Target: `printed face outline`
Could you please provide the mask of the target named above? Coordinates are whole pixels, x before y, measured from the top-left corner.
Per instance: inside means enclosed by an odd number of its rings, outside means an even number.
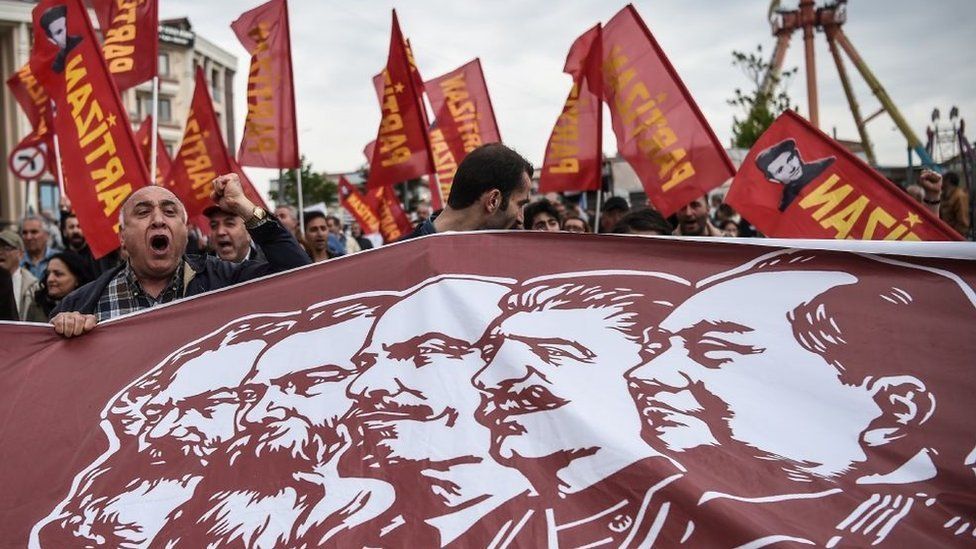
[[[239,387],[265,344],[261,339],[224,345],[214,350],[205,352],[185,362],[173,374],[167,385],[149,399],[141,408],[147,422],[138,435],[140,451],[147,451],[151,457],[165,461],[169,458],[180,460],[184,456],[196,456],[204,463],[219,447],[237,434],[237,413],[244,403]]]
[[[349,411],[354,401],[347,396],[347,388],[356,372],[352,359],[374,323],[374,315],[364,312],[356,316],[339,320],[330,325],[289,335],[268,348],[262,355],[242,387],[246,400],[255,402],[241,412],[241,423],[247,431],[257,431],[259,435],[259,451],[266,447],[272,450],[289,449],[294,453],[302,451],[315,433],[323,434],[332,433],[331,439],[337,437],[334,432],[340,419]]]
[[[798,180],[803,176],[802,163],[796,150],[792,149],[781,153],[769,163],[766,172],[767,177],[783,184],[788,184]]]
[[[67,24],[66,17],[60,17],[53,20],[47,25],[46,30],[49,41],[58,46],[61,51],[67,48]]]
[[[480,396],[469,380],[485,363],[477,346],[488,326],[499,313],[498,302],[508,291],[507,285],[481,280],[446,277],[428,284],[401,299],[378,318],[368,343],[356,358],[363,370],[350,385],[349,393],[357,402],[356,420],[362,428],[367,443],[377,446],[386,454],[376,458],[387,464],[425,460],[442,461],[462,456],[488,456],[489,434],[473,417],[480,403]],[[451,444],[429,446],[417,444],[417,440],[450,440]],[[456,305],[462,295],[466,306],[459,310]],[[457,387],[455,391],[442,391],[445,385]]]
[[[614,307],[582,307],[518,312],[502,318],[493,329],[490,338],[493,356],[472,381],[486,396],[485,404],[479,411],[479,418],[492,429],[494,451],[505,460],[513,457],[540,458],[560,452],[602,447],[608,433],[640,433],[640,421],[631,408],[624,372],[640,362],[640,343],[630,339],[621,329],[620,320],[613,317],[622,311]],[[579,430],[574,428],[580,416],[601,425],[596,429]]]
[[[645,438],[654,448],[681,461],[683,453],[704,446],[732,444],[750,456],[790,460],[800,472],[823,477],[838,475],[867,458],[861,444],[862,434],[882,413],[867,382],[854,386],[843,381],[837,368],[797,343],[789,317],[793,309],[836,286],[857,283],[851,274],[833,271],[754,273],[722,281],[691,296],[661,323],[655,357],[627,374],[636,403],[645,421]]]

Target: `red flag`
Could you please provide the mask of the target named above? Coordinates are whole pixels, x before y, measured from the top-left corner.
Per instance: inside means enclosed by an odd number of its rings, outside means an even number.
[[[339,189],[340,202],[345,209],[352,215],[365,233],[369,234],[379,232],[380,224],[379,217],[371,204],[369,204],[359,190],[344,177],[340,175],[339,182]]]
[[[267,209],[262,200],[239,166],[228,153],[223,140],[218,120],[210,97],[206,80],[202,68],[197,67],[195,79],[195,88],[181,145],[172,163],[172,168],[166,177],[167,185],[183,202],[191,218],[202,213],[205,208],[213,203],[210,198],[211,182],[220,174],[237,173],[240,177],[245,193],[251,201]]]
[[[52,114],[50,108],[50,98],[46,90],[37,80],[30,68],[30,63],[26,63],[5,82],[12,94],[25,113],[32,126],[32,132],[25,137],[12,149],[11,155],[23,147],[42,143],[46,149],[45,161],[49,172],[56,173],[56,169],[53,165],[53,135],[50,129],[52,125]]]
[[[168,174],[172,166],[172,160],[169,155],[162,140],[157,133],[156,148],[157,161],[156,172],[154,179],[157,185],[165,185],[165,175]],[[138,129],[136,133],[136,139],[140,146],[140,150],[147,166],[150,166],[150,160],[152,121],[152,116],[147,116]]]
[[[244,165],[274,168],[296,168],[300,166],[295,108],[288,8],[286,0],[272,0],[241,15],[231,26],[240,41],[251,55],[251,63],[247,89],[248,112],[245,122],[244,133],[238,154],[239,162]]]
[[[455,159],[459,162],[470,152],[482,144],[502,141],[479,59],[477,58],[446,74],[426,82],[425,87],[435,115],[435,124],[443,133],[444,138],[450,147]]]
[[[611,19],[603,29],[604,90],[620,152],[637,173],[650,200],[663,215],[669,216],[689,202],[702,196],[734,175],[734,167],[715,135],[674,69],[632,5],[628,5]]]
[[[419,96],[421,91],[416,88],[396,14],[394,9],[391,40],[387,64],[383,73],[383,91],[381,103],[382,117],[378,130],[376,153],[371,160],[368,188],[379,188],[434,172],[427,132]]]
[[[92,8],[98,18],[104,41],[102,45],[103,53],[108,63],[108,67],[120,91],[130,88],[157,76],[158,62],[158,0],[91,0]]]
[[[874,240],[963,240],[959,234],[891,182],[794,112],[786,110],[760,137],[743,162],[725,200],[768,237]]]
[[[403,209],[392,185],[369,190],[366,197],[366,201],[379,216],[379,231],[386,243],[394,242],[412,231],[412,225]]]
[[[573,76],[573,87],[553,130],[547,147],[539,182],[539,193],[571,191],[598,191],[601,185],[602,151],[602,75],[601,28],[598,24],[579,37],[573,44],[567,57],[564,71]]]
[[[434,157],[437,179],[439,186],[439,196],[443,198],[441,205],[439,206],[432,201],[432,206],[435,210],[439,207],[443,207],[449,197],[454,177],[458,167],[458,160],[440,128],[435,125],[429,132],[429,138],[431,145],[431,150]],[[432,197],[438,193],[432,193]]]
[[[30,63],[32,71],[50,95],[56,107],[55,131],[60,143],[62,164],[71,181],[68,193],[95,257],[100,257],[118,248],[118,214],[120,206],[133,191],[149,184],[151,180],[142,159],[118,92],[109,75],[108,64],[102,55],[86,10],[80,0],[43,0],[33,10],[35,42]]]

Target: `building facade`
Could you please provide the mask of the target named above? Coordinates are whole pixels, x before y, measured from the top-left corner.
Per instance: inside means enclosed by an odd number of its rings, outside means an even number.
[[[159,107],[158,123],[160,138],[171,155],[177,152],[194,90],[194,73],[197,65],[203,68],[225,141],[232,152],[236,152],[233,79],[237,69],[237,60],[234,55],[195,33],[188,18],[161,20],[159,35]],[[15,176],[10,170],[7,160],[15,146],[31,132],[30,123],[5,85],[0,90],[0,153],[4,162],[0,174],[0,226],[17,222],[28,210],[58,212],[60,194],[56,178],[47,172],[37,181],[26,181]],[[5,80],[28,61],[33,40],[31,16],[35,3],[16,0],[0,0],[0,72]],[[145,82],[122,93],[122,99],[134,130],[152,112],[152,82]],[[97,18],[91,16],[92,21],[97,25]]]

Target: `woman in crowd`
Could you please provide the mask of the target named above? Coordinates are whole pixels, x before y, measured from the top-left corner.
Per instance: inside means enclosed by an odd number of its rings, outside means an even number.
[[[71,292],[94,279],[91,269],[80,255],[69,251],[54,254],[50,260],[44,276],[35,286],[35,301],[28,315],[27,321],[47,322],[50,314],[60,301]]]
[[[570,213],[564,218],[563,223],[562,230],[566,232],[577,233],[591,233],[592,231],[588,222],[577,214]]]

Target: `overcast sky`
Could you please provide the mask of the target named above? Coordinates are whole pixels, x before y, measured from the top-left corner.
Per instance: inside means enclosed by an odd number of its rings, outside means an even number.
[[[403,33],[411,40],[419,69],[427,80],[480,56],[503,139],[535,164],[540,164],[550,132],[572,82],[561,71],[567,50],[576,37],[598,21],[607,22],[623,5],[604,0],[563,2],[536,0],[497,0],[490,2],[415,0],[398,4],[386,1],[290,0],[300,147],[317,171],[353,171],[365,162],[361,148],[375,137],[380,114],[370,78],[384,67],[389,46],[391,9],[396,7]],[[971,41],[976,24],[976,0],[851,0],[845,31],[924,143],[929,115],[935,106],[946,114],[952,104],[976,123],[976,54]],[[736,87],[749,87],[746,77],[731,64],[731,50],[751,50],[761,43],[768,53],[774,44],[766,18],[766,0],[656,0],[635,2],[635,6],[671,60],[722,142],[730,142],[734,109],[726,104]],[[225,0],[162,0],[161,17],[189,16],[195,31],[239,57],[236,107],[239,139],[246,109],[243,101],[249,58],[228,26],[243,11],[260,3]],[[816,35],[821,128],[842,138],[857,139],[857,134],[823,35]],[[881,116],[867,125],[881,164],[905,165],[905,141],[888,116]],[[873,113],[880,105],[849,64],[863,115]],[[808,112],[803,66],[788,88],[801,113]],[[802,36],[795,34],[786,61],[786,67],[801,66],[803,55]],[[249,172],[261,188],[276,171],[256,169]],[[608,121],[603,149],[609,156],[617,149]],[[782,0],[785,7],[795,7],[797,0]]]

